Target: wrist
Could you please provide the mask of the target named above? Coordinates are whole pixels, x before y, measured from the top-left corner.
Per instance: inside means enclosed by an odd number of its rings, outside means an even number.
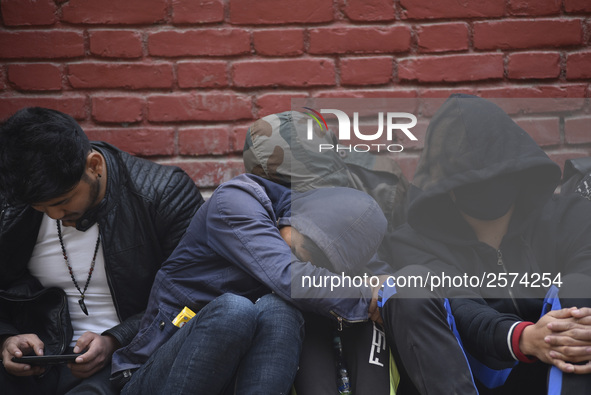
[[[378,308],[382,308],[389,298],[395,294],[396,294],[396,288],[393,284],[389,282],[390,280],[390,276],[386,275],[379,276],[381,284],[378,290]]]
[[[531,338],[531,334],[534,329],[534,323],[530,322],[521,322],[514,328],[512,336],[512,350],[517,360],[521,362],[530,363],[537,361],[535,354],[535,346],[534,348],[529,340]]]
[[[0,351],[3,351],[4,349],[5,343],[8,338],[12,336],[10,335],[2,335],[4,336],[0,336]]]
[[[121,346],[118,340],[113,336],[109,334],[103,334],[102,337],[107,341],[110,352],[110,354],[113,354],[117,349],[121,348]]]

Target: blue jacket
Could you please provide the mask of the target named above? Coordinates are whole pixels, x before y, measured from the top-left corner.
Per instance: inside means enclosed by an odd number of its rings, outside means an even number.
[[[273,292],[304,310],[347,321],[367,321],[371,291],[369,287],[353,287],[346,298],[327,298],[326,289],[307,289],[306,298],[292,300],[292,278],[298,279],[302,275],[323,278],[336,275],[328,269],[300,261],[280,235],[279,227],[291,224],[291,189],[254,175],[241,175],[221,185],[197,212],[178,246],[157,274],[146,313],[142,320],[140,332],[128,347],[119,350],[113,357],[113,373],[138,367],[178,329],[170,323],[185,305],[195,312],[220,295],[230,292],[254,301],[263,295]],[[344,195],[355,194],[353,198],[363,210],[352,208],[356,218],[344,219],[350,222],[349,227],[343,227],[343,217],[335,216],[335,224],[340,230],[332,240],[328,240],[318,245],[325,251],[348,248],[353,259],[364,265],[376,251],[386,228],[386,221],[377,203],[364,193],[350,188],[343,188]],[[342,259],[335,257],[333,266],[338,269]],[[336,254],[329,252],[327,256],[347,256],[343,252]],[[350,243],[351,237],[355,237],[358,243]],[[366,250],[362,255],[358,250]]]

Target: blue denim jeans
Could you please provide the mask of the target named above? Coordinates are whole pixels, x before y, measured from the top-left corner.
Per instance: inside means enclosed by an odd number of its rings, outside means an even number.
[[[304,332],[302,315],[297,309],[273,294],[265,295],[254,304],[246,298],[225,293],[208,304],[151,356],[145,364],[135,372],[123,389],[122,394],[219,394],[230,391],[234,386],[237,394],[288,394],[296,374]]]

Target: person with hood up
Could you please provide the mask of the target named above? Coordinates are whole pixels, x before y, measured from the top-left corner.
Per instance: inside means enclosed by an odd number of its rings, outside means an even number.
[[[285,394],[290,391],[297,368],[303,334],[303,320],[299,309],[316,312],[337,321],[366,321],[373,290],[369,286],[348,288],[344,298],[328,298],[326,289],[300,286],[301,277],[327,278],[343,271],[360,270],[375,253],[386,228],[386,221],[376,201],[362,192],[347,188],[320,188],[292,196],[289,188],[253,175],[240,175],[220,186],[197,213],[179,244],[157,275],[138,336],[126,347],[113,354],[113,380],[126,382],[122,393],[200,393]],[[185,306],[197,314],[179,329],[172,322]],[[308,261],[312,243],[328,258],[324,262]],[[305,236],[314,237],[313,243],[307,242]],[[297,291],[302,298],[291,297]]]
[[[422,153],[409,194],[408,223],[398,229],[384,242],[390,250],[390,261],[398,277],[413,275],[442,282],[413,287],[386,283],[381,292],[381,312],[389,339],[395,343],[397,356],[420,394],[525,394],[554,393],[591,394],[591,292],[589,287],[591,271],[591,208],[588,201],[577,195],[553,196],[561,175],[560,169],[518,125],[498,106],[486,99],[455,93],[439,109],[429,124]]]
[[[408,183],[392,156],[371,152],[341,151],[324,149],[320,152],[319,147],[337,146],[338,139],[331,129],[317,127],[316,121],[312,123],[313,135],[308,137],[308,123],[310,116],[298,111],[286,111],[281,113],[271,114],[255,121],[248,130],[243,151],[243,161],[247,172],[290,187],[293,191],[302,192],[324,187],[345,187],[361,190],[372,196],[380,206],[388,222],[388,233],[404,221],[406,194]],[[382,327],[371,320],[341,327],[322,315],[304,312],[306,334],[295,384],[297,395],[338,394],[335,382],[337,356],[334,349],[334,341],[341,341],[352,392],[357,395],[383,394],[394,393],[398,383],[398,372],[392,360]],[[389,266],[375,256],[367,265],[368,273],[378,275],[390,272]]]
[[[391,155],[385,155],[373,152],[363,152],[329,149],[319,151],[320,145],[337,147],[338,139],[331,130],[321,129],[313,122],[313,135],[310,140],[307,135],[309,115],[296,111],[286,111],[281,113],[271,114],[255,121],[248,130],[243,151],[243,160],[246,172],[290,187],[293,191],[302,192],[321,187],[349,187],[363,191],[373,197],[380,206],[388,221],[388,230],[392,229],[404,222],[406,197],[408,182],[404,176],[400,167]]]

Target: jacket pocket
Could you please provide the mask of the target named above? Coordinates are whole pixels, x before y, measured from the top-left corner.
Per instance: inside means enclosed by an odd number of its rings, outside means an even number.
[[[147,361],[149,357],[173,336],[179,328],[172,324],[172,320],[176,313],[166,311],[161,307],[153,320],[138,333],[128,346],[118,351],[119,356],[118,361],[119,364],[126,364],[141,365]]]

